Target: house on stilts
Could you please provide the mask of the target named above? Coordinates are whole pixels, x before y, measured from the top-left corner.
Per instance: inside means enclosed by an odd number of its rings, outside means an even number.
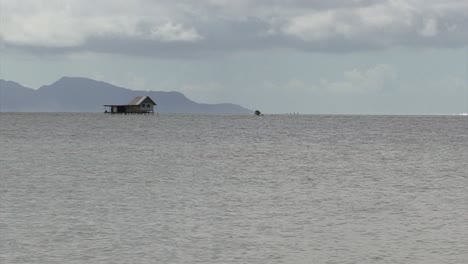
[[[157,105],[154,100],[153,100],[148,96],[138,96],[133,99],[129,104],[125,105],[104,105],[105,109],[105,113],[110,114],[154,114],[155,110],[154,110],[156,105]]]

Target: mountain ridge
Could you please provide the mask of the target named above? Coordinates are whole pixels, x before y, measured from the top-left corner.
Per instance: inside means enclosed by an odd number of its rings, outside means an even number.
[[[126,104],[132,100],[135,96],[140,96],[147,95],[154,99],[158,105],[157,111],[163,113],[196,113],[219,114],[250,114],[252,111],[236,104],[228,103],[210,104],[202,103],[198,103],[186,97],[183,93],[175,91],[151,91],[135,90],[88,78],[65,76],[48,85],[44,85],[35,90],[13,81],[9,81],[0,79],[0,111],[5,112],[102,112],[104,104]]]

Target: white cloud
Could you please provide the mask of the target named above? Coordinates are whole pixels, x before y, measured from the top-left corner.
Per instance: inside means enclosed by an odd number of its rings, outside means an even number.
[[[338,23],[336,13],[331,11],[325,12],[319,12],[311,14],[301,16],[293,18],[289,23],[284,29],[284,33],[299,37],[304,40],[314,41],[319,40],[327,39],[337,34],[343,35],[347,35],[351,33],[350,31],[351,29],[349,25]]]
[[[390,65],[381,64],[370,68],[362,70],[355,69],[348,71],[343,74],[343,79],[338,81],[332,81],[325,79],[321,79],[319,86],[321,90],[337,93],[362,93],[377,92],[391,88],[398,76],[396,70]]]
[[[193,42],[202,38],[194,28],[184,26],[182,22],[177,22],[177,16],[171,17],[170,12],[164,13],[168,9],[161,5],[149,5],[147,10],[142,7],[143,1],[111,1],[69,0],[65,1],[51,0],[47,1],[41,0],[28,0],[18,1],[2,0],[2,25],[0,33],[2,40],[8,44],[14,45],[48,47],[75,47],[83,45],[91,38],[107,38],[112,37],[122,39],[142,39],[166,42]]]
[[[308,42],[312,42],[337,38],[343,38],[358,42],[361,37],[366,42],[377,44],[383,39],[391,39],[392,43],[401,44],[407,42],[411,34],[418,33],[424,37],[435,37],[440,33],[438,29],[438,21],[431,16],[437,15],[442,19],[447,20],[447,25],[453,28],[459,26],[468,27],[467,20],[468,15],[465,15],[465,21],[461,22],[449,22],[451,15],[462,16],[456,8],[464,8],[468,13],[468,5],[460,6],[461,5],[446,6],[445,11],[435,9],[440,5],[436,5],[437,1],[427,1],[423,3],[419,1],[411,0],[405,1],[391,0],[389,1],[380,1],[378,4],[347,9],[335,9],[323,11],[304,12],[306,13],[290,18],[283,30],[285,34],[297,37]]]
[[[198,32],[193,28],[185,28],[180,24],[176,24],[169,22],[157,27],[153,28],[151,31],[151,37],[157,40],[160,40],[164,42],[175,42],[179,41],[186,42],[194,42],[202,39]]]
[[[394,86],[398,78],[398,74],[395,68],[390,65],[384,64],[380,64],[364,69],[354,69],[345,71],[340,79],[326,79],[324,78],[317,81],[305,81],[299,78],[292,78],[283,82],[274,82],[267,80],[262,81],[263,92],[280,91],[308,96],[312,94],[355,94],[359,95],[373,93],[378,93],[387,90],[394,89]]]

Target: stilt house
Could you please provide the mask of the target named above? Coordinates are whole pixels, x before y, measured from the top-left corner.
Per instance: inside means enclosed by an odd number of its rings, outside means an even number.
[[[156,105],[156,103],[148,96],[138,96],[133,99],[129,104],[125,105],[104,105],[105,109],[105,113],[114,114],[154,114],[154,109]]]

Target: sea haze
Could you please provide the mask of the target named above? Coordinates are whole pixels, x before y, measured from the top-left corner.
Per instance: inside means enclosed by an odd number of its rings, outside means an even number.
[[[462,264],[468,259],[468,224],[466,212],[468,205],[467,167],[468,153],[468,121],[467,117],[347,116],[223,116],[185,115],[117,116],[101,114],[3,114],[0,119],[0,263],[68,263],[143,263],[387,263]]]

